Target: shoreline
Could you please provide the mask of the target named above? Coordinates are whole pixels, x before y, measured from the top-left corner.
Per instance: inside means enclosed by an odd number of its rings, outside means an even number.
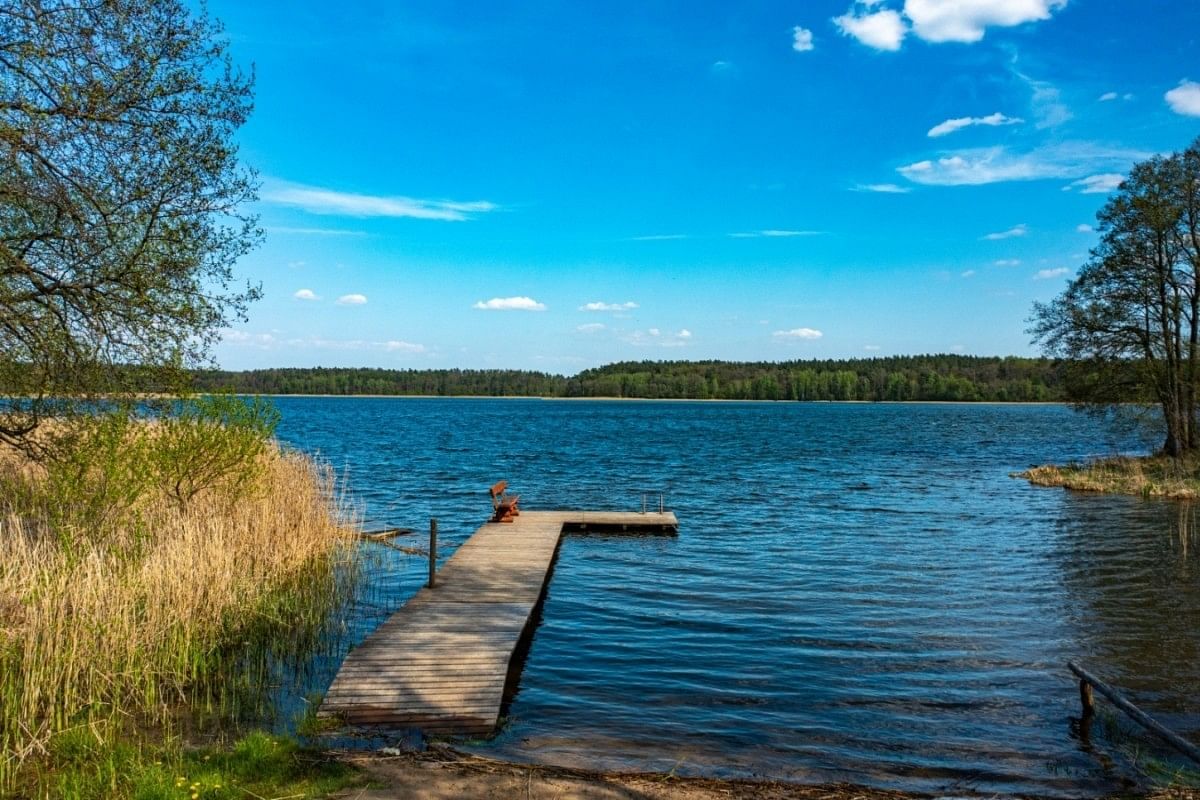
[[[505,761],[462,752],[444,744],[433,744],[424,752],[389,750],[368,754],[352,751],[329,751],[332,757],[366,773],[372,787],[347,790],[333,796],[342,800],[453,800],[466,797],[505,800],[515,797],[550,800],[771,800],[917,800],[927,798],[1011,798],[1034,797],[1027,794],[1000,795],[989,791],[946,789],[931,793],[879,788],[854,783],[802,783],[765,779],[690,777],[660,772],[604,771]],[[1200,800],[1200,790],[1169,786],[1136,791],[1113,791],[1105,797],[1144,798],[1148,800]]]
[[[366,754],[347,751],[331,752],[335,758],[365,772],[372,781],[385,784],[376,788],[349,790],[334,796],[348,800],[453,800],[466,797],[505,800],[516,797],[564,800],[767,800],[916,800],[934,795],[843,783],[804,784],[772,780],[678,776],[671,773],[602,771],[529,763],[510,762],[458,751],[448,745],[434,744],[424,752],[394,751]],[[955,793],[959,796],[993,796],[983,794]]]
[[[900,401],[894,400],[778,400],[707,398],[646,398],[611,396],[577,397],[563,397],[543,395],[441,395],[419,394],[372,394],[252,393],[236,392],[237,396],[250,397],[279,398],[294,397],[298,398],[432,400],[496,400],[500,401],[535,400],[550,402],[562,402],[671,403],[752,404],[781,405],[881,405],[914,406],[922,405],[949,406],[1071,406],[1067,401],[923,400]]]

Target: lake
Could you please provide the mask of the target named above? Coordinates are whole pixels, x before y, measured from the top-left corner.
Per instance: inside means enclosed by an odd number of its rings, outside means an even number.
[[[471,745],[490,756],[568,765],[816,782],[838,780],[917,790],[1088,795],[1127,787],[1147,760],[1170,758],[1143,736],[1098,728],[1085,743],[1072,726],[1080,701],[1064,662],[1077,659],[1183,735],[1200,735],[1200,560],[1192,508],[1172,502],[1078,494],[1032,486],[1009,475],[1028,466],[1145,447],[1061,406],[804,404],[281,397],[280,440],[332,462],[369,526],[402,525],[418,530],[407,544],[422,545],[430,516],[438,518],[444,558],[487,518],[489,485],[505,477],[526,508],[640,509],[644,491],[678,513],[679,537],[571,535],[565,539],[507,723],[495,740]],[[422,585],[425,559],[366,543],[372,559],[360,595],[348,612],[340,651],[315,657],[279,695],[282,708],[328,686],[344,648],[360,640]]]

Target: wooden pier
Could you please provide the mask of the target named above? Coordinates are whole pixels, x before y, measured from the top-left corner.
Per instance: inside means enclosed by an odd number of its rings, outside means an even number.
[[[461,546],[437,574],[435,587],[425,587],[347,656],[323,700],[318,714],[339,717],[349,724],[414,727],[442,735],[488,735],[496,728],[508,683],[519,675],[520,664],[512,659],[533,617],[564,531],[676,531],[678,524],[673,512],[522,511],[509,523],[485,523]]]

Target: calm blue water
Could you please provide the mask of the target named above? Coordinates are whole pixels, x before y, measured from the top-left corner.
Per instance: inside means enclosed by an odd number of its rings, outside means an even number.
[[[1163,721],[1185,734],[1200,735],[1200,555],[1192,510],[1174,503],[1076,494],[1030,486],[1009,473],[1028,467],[1143,446],[1099,431],[1090,420],[1058,406],[770,404],[438,399],[279,398],[281,440],[331,461],[371,526],[400,525],[418,529],[411,544],[423,545],[429,517],[438,517],[444,557],[487,518],[489,484],[506,477],[526,508],[640,508],[642,490],[662,491],[682,523],[678,538],[573,536],[565,540],[507,725],[500,736],[479,748],[500,757],[572,765],[815,781],[845,780],[919,790],[1020,792],[1082,796],[1117,789],[1138,777],[1130,753],[1155,749],[1148,739],[1094,735],[1091,746],[1071,733],[1079,697],[1064,662],[1075,658],[1118,685]],[[421,586],[426,566],[423,559],[365,543],[374,560],[363,594],[347,618],[347,644],[360,639]],[[310,664],[306,688],[323,691],[338,666],[336,654]]]

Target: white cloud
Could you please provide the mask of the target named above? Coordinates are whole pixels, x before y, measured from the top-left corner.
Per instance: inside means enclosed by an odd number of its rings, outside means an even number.
[[[1145,159],[1153,154],[1128,149],[1107,147],[1093,143],[1072,141],[1046,146],[1022,153],[1015,153],[1004,147],[977,148],[952,151],[935,160],[924,160],[896,168],[899,173],[915,183],[940,186],[979,185],[1001,182],[1049,179],[1076,179],[1103,170],[1126,169],[1134,162]]]
[[[1069,268],[1063,267],[1058,268],[1044,269],[1040,270],[1033,276],[1033,280],[1048,280],[1067,275],[1072,271]]]
[[[601,323],[589,323],[585,324],[582,324],[576,327],[576,331],[584,333],[593,333],[598,332],[606,328],[605,324]]]
[[[927,136],[933,138],[941,137],[970,126],[988,126],[992,127],[1024,123],[1022,118],[1010,117],[998,112],[984,117],[965,117],[949,119],[935,126],[928,131]]]
[[[311,289],[303,288],[294,292],[293,296],[295,299],[307,301],[317,301],[321,299],[320,296],[316,295]]]
[[[813,35],[812,31],[799,26],[795,26],[792,31],[793,35],[793,39],[792,50],[799,52],[808,52],[814,49]]]
[[[682,240],[690,237],[686,234],[667,234],[663,235],[648,235],[632,237],[630,241],[657,241]]]
[[[383,343],[383,349],[388,352],[424,353],[426,349],[423,345],[411,343],[400,340],[390,340]]]
[[[966,270],[959,274],[963,278],[970,278],[976,274],[976,270]]]
[[[1166,92],[1164,98],[1174,112],[1187,116],[1200,116],[1200,83],[1185,79],[1180,82],[1178,86]]]
[[[819,235],[820,231],[798,230],[766,229],[762,230],[749,232],[739,232],[727,234],[731,238],[784,238],[804,236],[812,236]]]
[[[367,298],[365,295],[358,293],[353,293],[340,296],[336,302],[339,305],[363,305],[367,303]]]
[[[296,261],[291,261],[286,264],[289,269],[298,269],[304,267],[306,264],[306,262],[302,260]]]
[[[982,39],[988,27],[1007,27],[1049,19],[1053,12],[1065,6],[1068,0],[904,0],[902,13],[881,6],[880,0],[858,0],[846,14],[832,20],[844,34],[852,36],[864,44],[882,50],[899,50],[910,27],[915,35],[928,42],[976,42]]]
[[[660,335],[660,330],[657,328],[650,328],[648,332],[650,336],[656,337]]]
[[[847,14],[832,19],[843,35],[850,36],[862,43],[877,50],[898,51],[908,31],[906,24],[899,13],[890,9],[886,9],[871,13],[862,13],[860,8],[852,7]],[[869,9],[876,3],[859,3]]]
[[[788,330],[781,330],[775,331],[772,335],[777,338],[786,339],[794,339],[813,340],[822,338],[823,334],[821,330],[805,327],[801,327]]]
[[[1065,6],[1068,0],[904,0],[904,14],[911,21],[914,34],[929,42],[977,42],[983,38],[988,27],[1009,27],[1029,22],[1049,19],[1052,12]]]
[[[493,298],[489,300],[476,302],[472,308],[482,310],[509,310],[532,311],[546,311],[546,305],[526,296],[515,296],[506,298]]]
[[[1018,266],[1022,263],[1020,259],[998,259],[993,262],[993,266],[1004,267]]]
[[[311,213],[360,217],[384,217],[450,221],[464,221],[477,214],[493,211],[499,207],[489,201],[472,201],[468,202],[420,199],[401,196],[375,196],[293,184],[278,184],[264,191],[262,196],[265,201],[280,205],[299,207]]]
[[[1025,236],[1028,232],[1028,226],[1024,223],[1016,225],[1012,228],[1005,231],[990,233],[982,237],[984,240],[995,241]]]
[[[1103,94],[1098,98],[1098,101],[1103,102],[1107,102],[1116,100],[1119,96],[1117,92],[1110,91]]]
[[[882,348],[878,345],[868,344],[862,348],[866,351],[878,351]]]
[[[879,183],[877,184],[859,184],[853,187],[853,191],[891,194],[899,194],[908,193],[912,191],[910,187],[905,187],[892,183]]]
[[[692,337],[692,333],[687,329],[682,329],[675,335],[681,339],[689,339]]]
[[[1076,226],[1075,230],[1080,233],[1090,233],[1094,232],[1094,228],[1088,224],[1084,223]]]
[[[1125,176],[1118,173],[1103,173],[1089,176],[1073,182],[1063,189],[1068,190],[1075,188],[1079,188],[1082,194],[1089,194],[1108,193],[1117,189],[1123,181]]]
[[[578,310],[589,312],[621,312],[636,309],[640,306],[635,302],[629,301],[621,303],[590,302],[580,306]]]

